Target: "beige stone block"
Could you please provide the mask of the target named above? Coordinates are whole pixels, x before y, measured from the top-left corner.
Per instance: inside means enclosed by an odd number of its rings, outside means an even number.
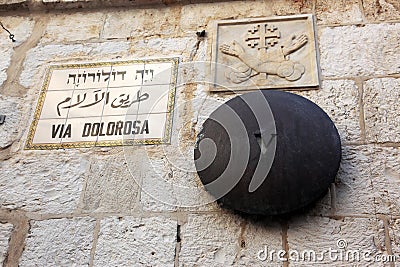
[[[170,37],[162,38],[154,38],[144,39],[132,42],[130,52],[137,57],[149,57],[150,54],[153,57],[163,57],[182,56],[188,59],[192,48],[196,43],[198,39],[194,36],[191,37],[187,37],[175,38]]]
[[[180,6],[173,6],[171,7],[165,7],[150,9],[132,9],[125,11],[110,12],[106,16],[104,27],[102,34],[102,38],[107,39],[129,38],[132,39],[140,39],[151,36],[160,36],[171,35],[177,32],[177,28],[179,24],[180,12]]]
[[[125,156],[121,148],[116,148],[111,150],[107,153],[108,155],[94,157],[90,161],[89,166],[89,170],[86,174],[86,185],[83,197],[82,210],[85,212],[130,212],[136,208],[138,191],[138,184],[132,176],[126,162]],[[132,166],[136,169],[139,166]]]
[[[187,223],[181,226],[181,249],[179,255],[179,266],[233,266],[237,258],[240,245],[239,237],[241,232],[241,228],[243,224],[243,220],[236,216],[229,213],[217,213],[206,215],[190,215]]]
[[[89,266],[90,254],[93,241],[93,235],[95,224],[95,219],[89,218],[75,218],[73,219],[55,219],[40,221],[32,221],[29,233],[26,239],[26,243],[25,248],[20,260],[20,266]]]
[[[94,258],[94,266],[174,266],[175,251],[177,231],[177,222],[171,219],[160,217],[140,218],[126,217],[102,219],[101,223],[99,237]]]
[[[337,214],[386,214],[396,216],[400,216],[400,195],[399,186],[400,168],[398,167],[400,162],[398,158],[399,148],[395,148],[372,146],[363,146],[347,147],[345,146],[343,150],[343,156],[340,169],[337,177],[336,196],[336,204]]]
[[[5,267],[4,261],[7,255],[9,240],[11,236],[13,229],[13,225],[9,223],[0,223],[0,264],[3,264]]]
[[[10,66],[12,56],[14,52],[14,48],[22,44],[26,39],[30,37],[34,24],[33,19],[28,17],[10,16],[1,16],[1,21],[6,29],[7,29],[14,35],[15,43],[9,38],[9,34],[1,28],[0,29],[0,82],[0,86],[6,81],[7,77],[7,70]]]
[[[180,23],[181,29],[185,32],[194,32],[200,29],[204,29],[208,26],[212,27],[213,26],[211,22],[214,20],[237,18],[255,17],[273,15],[271,8],[268,8],[268,4],[263,1],[235,1],[233,2],[225,2],[205,3],[186,5],[182,7]]]
[[[383,147],[383,148],[376,147],[373,152],[370,163],[372,176],[373,176],[372,184],[375,195],[374,199],[375,207],[375,212],[381,214],[385,214],[393,216],[400,216],[400,160],[399,156],[400,152],[400,148]]]
[[[285,15],[292,15],[299,14],[312,13],[313,0],[302,0],[298,1],[284,0],[274,0],[272,1],[268,1],[268,8],[272,8],[272,11],[274,15],[282,16]]]
[[[265,251],[269,251],[273,250],[278,251],[283,249],[282,240],[282,225],[275,220],[270,218],[268,219],[257,220],[245,219],[248,221],[241,225],[241,233],[237,242],[237,246],[239,247],[239,251],[236,257],[235,266],[281,266],[283,265],[276,260],[270,261],[266,258]]]
[[[142,175],[140,204],[144,210],[156,212],[165,211],[188,210],[213,210],[218,209],[217,204],[211,204],[215,201],[205,190],[201,182],[196,173],[193,161],[193,152],[188,149],[182,149],[182,147],[174,145],[160,149],[145,149],[141,158],[143,159],[140,171],[135,172]]]
[[[289,258],[290,266],[307,266],[316,264],[318,266],[326,265],[337,266],[347,266],[355,264],[365,266],[377,266],[377,262],[374,262],[374,256],[386,253],[387,249],[384,241],[385,236],[383,222],[375,218],[345,218],[341,220],[336,220],[323,217],[302,217],[293,219],[289,224],[288,234]],[[289,251],[297,251],[299,256],[294,252]]]
[[[84,184],[84,175],[87,170],[88,163],[87,159],[76,151],[67,151],[60,150],[56,151],[45,151],[23,152],[8,160],[0,162],[0,167],[2,171],[0,174],[0,204],[2,208],[13,209],[19,209],[34,212],[58,214],[63,213],[71,213],[76,210]]]
[[[393,219],[389,220],[389,232],[392,249],[392,253],[396,256],[396,261],[399,261],[400,259],[400,219]]]
[[[42,86],[45,68],[50,64],[64,62],[102,62],[117,58],[127,58],[130,45],[129,42],[124,41],[122,42],[118,41],[114,42],[92,43],[63,45],[59,44],[51,44],[42,46],[40,45],[28,51],[24,64],[24,68],[19,80],[22,85],[29,88],[35,85],[37,90]],[[39,71],[43,72],[41,77]]]
[[[400,19],[400,2],[397,0],[363,0],[362,2],[363,4],[365,15],[368,20],[375,21],[396,20]]]
[[[17,140],[18,136],[21,131],[20,125],[21,121],[21,108],[22,100],[18,98],[0,96],[0,115],[6,115],[5,122],[1,125],[0,138],[0,148],[4,148],[10,145]]]
[[[316,8],[317,22],[321,24],[330,24],[353,23],[362,22],[362,13],[360,7],[359,0],[339,0],[335,1],[323,0],[316,0]]]
[[[319,38],[320,52],[320,66],[322,71],[322,75],[326,77],[346,77],[359,76],[386,75],[399,73],[400,69],[400,35],[398,34],[400,30],[400,23],[391,24],[383,23],[381,24],[370,24],[360,27],[355,26],[331,27],[321,29]]]
[[[103,12],[75,12],[77,13],[65,14],[59,14],[51,16],[45,31],[43,38],[41,40],[42,43],[65,43],[77,41],[85,41],[99,39],[101,30],[103,25],[104,17]]]
[[[312,101],[324,110],[335,124],[341,137],[341,142],[347,142],[360,141],[360,126],[359,119],[360,121],[359,93],[358,88],[354,81],[348,80],[325,80],[322,84],[321,88],[317,90],[303,91],[295,92],[298,94]]]
[[[369,142],[400,142],[400,118],[398,115],[400,112],[400,105],[399,101],[400,95],[400,79],[390,78],[382,78],[377,79],[371,79],[365,82],[363,98],[364,106],[366,130],[366,137]]]
[[[342,153],[342,160],[336,180],[336,210],[337,214],[371,214],[375,209],[374,199],[377,195],[377,193],[374,189],[374,183],[370,165],[372,161],[372,155],[374,152],[374,147],[368,146],[343,146]]]

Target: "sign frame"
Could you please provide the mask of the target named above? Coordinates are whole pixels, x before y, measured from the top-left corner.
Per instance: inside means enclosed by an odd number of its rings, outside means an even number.
[[[180,61],[180,57],[170,57],[168,58],[140,59],[121,61],[111,61],[87,63],[55,64],[48,66],[46,70],[45,78],[40,91],[34,115],[30,126],[25,145],[25,150],[46,150],[61,149],[78,148],[101,147],[127,146],[136,145],[150,145],[171,144],[171,138],[176,92],[178,70],[178,66]],[[161,138],[129,139],[125,140],[124,138],[110,141],[82,141],[74,142],[40,143],[34,143],[34,138],[37,131],[38,125],[43,109],[44,104],[49,87],[52,74],[54,70],[63,70],[85,68],[96,68],[127,65],[130,64],[156,64],[158,63],[171,63],[171,74],[170,79],[166,85],[169,85],[168,96],[167,109],[165,113],[166,117],[163,136]],[[146,85],[141,84],[141,87]],[[103,119],[103,114],[100,118]]]

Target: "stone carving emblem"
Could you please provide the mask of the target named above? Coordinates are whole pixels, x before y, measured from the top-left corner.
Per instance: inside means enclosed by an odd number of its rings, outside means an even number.
[[[230,89],[244,90],[253,89],[254,87],[265,88],[298,87],[314,87],[319,85],[317,62],[312,15],[300,15],[302,16],[287,17],[250,21],[225,21],[218,24],[216,47],[216,63],[214,82],[214,88],[224,86]]]

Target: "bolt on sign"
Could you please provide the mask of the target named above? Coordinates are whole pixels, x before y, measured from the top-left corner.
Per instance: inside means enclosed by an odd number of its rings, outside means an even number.
[[[313,15],[299,15],[295,16],[286,16],[271,18],[232,20],[220,21],[216,23],[216,34],[214,38],[214,60],[215,64],[212,71],[214,84],[209,90],[215,91],[234,90],[245,90],[275,88],[306,88],[319,86],[319,77],[314,20]]]
[[[53,65],[48,68],[26,143],[26,149],[47,149],[70,148],[100,146],[112,146],[142,144],[165,144],[170,143],[175,96],[177,73],[179,58],[154,59],[80,64]]]

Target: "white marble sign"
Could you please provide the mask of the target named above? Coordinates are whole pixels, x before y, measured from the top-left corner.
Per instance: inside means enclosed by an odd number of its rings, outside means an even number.
[[[26,144],[26,149],[51,149],[75,147],[110,146],[140,144],[164,144],[170,142],[170,138],[175,97],[178,58],[165,58],[159,59],[95,63],[60,65],[53,65],[49,67],[39,98],[37,107]]]

